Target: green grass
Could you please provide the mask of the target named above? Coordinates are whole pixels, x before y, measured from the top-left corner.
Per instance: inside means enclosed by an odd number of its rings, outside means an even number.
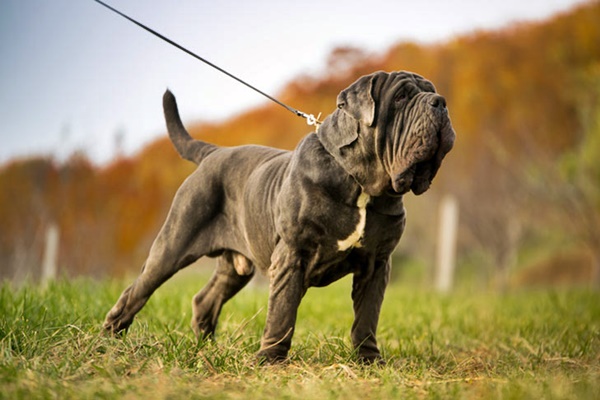
[[[382,367],[364,366],[356,363],[349,339],[349,329],[353,318],[350,297],[350,281],[345,279],[327,288],[310,290],[301,306],[289,363],[279,366],[255,366],[254,355],[258,349],[266,311],[267,291],[263,288],[248,287],[224,307],[217,333],[217,340],[198,343],[189,328],[191,296],[203,285],[205,278],[188,274],[173,279],[156,292],[123,339],[104,336],[100,328],[104,316],[125,286],[124,282],[97,282],[85,280],[52,283],[46,288],[31,285],[18,288],[6,284],[0,287],[0,399],[70,398],[170,398],[285,398],[351,399],[380,398],[468,398],[545,399],[596,398],[600,392],[600,294],[582,289],[514,292],[504,295],[462,290],[447,297],[393,283],[387,292],[381,319],[378,338],[387,365]]]

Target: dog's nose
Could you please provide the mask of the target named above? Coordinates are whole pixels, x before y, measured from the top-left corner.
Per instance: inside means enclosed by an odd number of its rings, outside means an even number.
[[[432,107],[437,108],[445,108],[446,106],[446,101],[444,97],[436,94],[437,95],[434,95],[430,98],[429,103]]]

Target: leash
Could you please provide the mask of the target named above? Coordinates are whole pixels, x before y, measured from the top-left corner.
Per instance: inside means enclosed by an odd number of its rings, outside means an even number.
[[[143,29],[182,51],[217,70],[244,85],[260,94],[298,116],[305,118],[308,125],[314,125],[318,130],[318,126],[323,122],[319,120],[321,113],[316,117],[312,114],[307,114],[294,108],[289,106],[248,83],[237,77],[231,73],[189,50],[163,35],[143,24],[114,8],[100,0],[93,0],[95,1],[108,9],[133,23]]]

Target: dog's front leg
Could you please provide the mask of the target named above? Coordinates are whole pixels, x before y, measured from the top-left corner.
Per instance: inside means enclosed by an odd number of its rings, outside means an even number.
[[[352,295],[355,318],[354,322],[352,326],[351,335],[353,345],[358,352],[359,359],[365,363],[381,362],[381,355],[377,345],[376,336],[377,325],[386,287],[389,280],[390,268],[390,260],[376,261],[367,268],[355,273],[353,279],[353,284]]]
[[[261,346],[258,356],[259,360],[274,364],[285,360],[289,351],[296,321],[297,311],[301,300],[306,291],[304,287],[304,275],[303,266],[300,258],[289,253],[279,257],[274,257],[275,260],[270,268],[270,289],[267,316],[265,328],[261,342]]]

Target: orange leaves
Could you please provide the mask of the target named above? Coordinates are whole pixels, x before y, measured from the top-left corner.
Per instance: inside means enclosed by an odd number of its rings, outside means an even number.
[[[384,54],[376,55],[351,47],[333,49],[322,76],[302,76],[289,83],[276,96],[292,106],[309,113],[327,115],[334,109],[337,94],[359,76],[377,70],[412,70],[433,81],[438,91],[446,97],[457,136],[456,146],[438,177],[437,187],[451,180],[447,187],[456,187],[457,182],[469,182],[461,189],[478,192],[477,181],[497,183],[490,161],[493,146],[500,145],[512,165],[517,165],[535,147],[551,154],[560,154],[576,145],[583,129],[580,111],[587,108],[585,102],[598,97],[582,78],[600,64],[600,3],[592,2],[548,22],[518,25],[494,32],[478,32],[444,43],[429,45],[399,43]],[[37,158],[12,162],[0,169],[0,276],[10,277],[17,268],[37,268],[20,264],[33,258],[15,256],[17,247],[34,254],[40,251],[40,233],[49,222],[57,222],[61,231],[60,266],[69,273],[120,274],[127,270],[139,269],[151,242],[164,219],[174,192],[195,166],[180,159],[165,136],[129,159],[121,158],[104,167],[93,166],[82,154],[75,155],[62,165],[49,158]],[[250,143],[293,149],[301,137],[312,130],[302,118],[295,117],[273,104],[266,104],[222,123],[188,125],[191,135],[217,144],[229,146]]]

